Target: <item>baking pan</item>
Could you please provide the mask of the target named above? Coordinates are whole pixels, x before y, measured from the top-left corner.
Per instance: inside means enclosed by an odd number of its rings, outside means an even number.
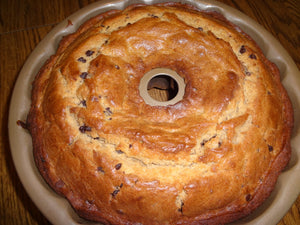
[[[31,54],[25,63],[19,75],[14,88],[11,101],[9,115],[9,137],[12,155],[16,169],[21,181],[32,200],[49,221],[54,224],[97,224],[78,217],[66,199],[55,193],[45,182],[39,173],[34,162],[32,150],[31,136],[26,130],[17,125],[18,120],[25,121],[31,102],[31,84],[35,76],[45,61],[55,52],[62,37],[74,32],[83,22],[96,15],[112,9],[123,9],[132,4],[141,3],[148,4],[152,4],[171,1],[147,0],[112,0],[110,1],[102,1],[91,4],[71,15],[59,24],[42,40]],[[287,52],[276,39],[261,26],[247,16],[237,10],[219,2],[208,0],[181,0],[177,2],[192,4],[200,9],[207,10],[216,11],[222,14],[229,20],[240,27],[256,41],[268,59],[276,64],[280,70],[282,83],[287,90],[293,104],[294,109],[295,125],[291,140],[292,150],[292,157],[290,163],[280,176],[274,190],[269,198],[260,207],[247,217],[232,224],[269,224],[267,225],[275,224],[285,215],[299,194],[300,188],[300,165],[299,161],[300,155],[300,72],[292,59]]]

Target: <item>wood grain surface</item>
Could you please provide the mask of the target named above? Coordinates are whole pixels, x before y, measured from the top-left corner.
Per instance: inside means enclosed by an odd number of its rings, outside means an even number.
[[[22,67],[27,58],[36,46],[51,29],[65,18],[88,4],[95,2],[95,0],[0,0],[0,92],[0,188],[0,224],[6,225],[33,224],[51,224],[40,212],[31,200],[25,191],[19,179],[12,160],[8,137],[8,112],[9,104],[15,82]],[[272,33],[275,37],[289,53],[294,60],[300,70],[300,0],[220,0],[220,1],[243,12],[263,26],[267,30]],[[300,195],[291,208],[287,210],[286,214],[277,225],[293,225],[300,224]]]

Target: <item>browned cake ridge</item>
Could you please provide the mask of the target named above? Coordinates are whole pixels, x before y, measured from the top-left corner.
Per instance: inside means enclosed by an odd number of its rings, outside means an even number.
[[[56,53],[45,63],[33,82],[32,103],[27,120],[27,125],[32,137],[35,162],[42,176],[55,191],[66,197],[77,213],[84,218],[108,224],[141,224],[145,225],[166,224],[224,224],[247,215],[260,205],[270,194],[280,173],[288,163],[291,154],[290,139],[293,122],[293,110],[287,94],[281,83],[278,68],[265,57],[256,43],[238,27],[218,13],[201,11],[192,6],[178,3],[166,3],[155,5],[133,5],[123,10],[113,10],[88,20],[74,33],[63,38]],[[143,75],[154,68],[166,68],[174,71],[185,80],[184,98],[175,104],[164,106],[152,106],[146,103],[140,95],[138,87]]]

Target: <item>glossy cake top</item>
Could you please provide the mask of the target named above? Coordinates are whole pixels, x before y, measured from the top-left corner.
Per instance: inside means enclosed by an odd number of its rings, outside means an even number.
[[[88,219],[117,224],[139,223],[144,224],[186,224],[206,222],[219,223],[229,222],[248,214],[264,201],[274,187],[277,177],[290,158],[290,137],[293,120],[290,101],[281,83],[278,68],[266,59],[262,52],[252,39],[218,13],[200,11],[191,6],[173,3],[149,6],[135,4],[122,11],[112,11],[95,17],[86,22],[75,32],[62,40],[56,54],[49,59],[34,80],[32,95],[32,105],[27,122],[33,141],[35,159],[40,172],[52,188],[66,197],[79,214]],[[185,82],[184,97],[175,104],[164,106],[152,106],[146,103],[139,93],[139,84],[144,75],[155,68],[166,68],[176,72]]]

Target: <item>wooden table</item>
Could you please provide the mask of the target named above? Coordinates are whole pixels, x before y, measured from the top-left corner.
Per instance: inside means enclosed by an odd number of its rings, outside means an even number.
[[[1,188],[0,207],[0,224],[12,225],[25,224],[50,224],[47,220],[40,212],[28,196],[21,184],[13,164],[8,139],[7,125],[9,104],[14,84],[23,65],[29,55],[44,36],[57,24],[65,18],[79,9],[95,1],[96,0],[5,0],[0,0],[0,75],[1,79],[0,84],[0,146],[1,150],[0,155],[0,184]],[[295,61],[300,70],[300,0],[294,0],[220,0],[223,2],[243,12],[258,22],[274,35],[287,50]],[[300,195],[296,201],[279,223],[281,225],[285,224],[290,225],[300,224],[300,218],[299,214],[300,206]]]

